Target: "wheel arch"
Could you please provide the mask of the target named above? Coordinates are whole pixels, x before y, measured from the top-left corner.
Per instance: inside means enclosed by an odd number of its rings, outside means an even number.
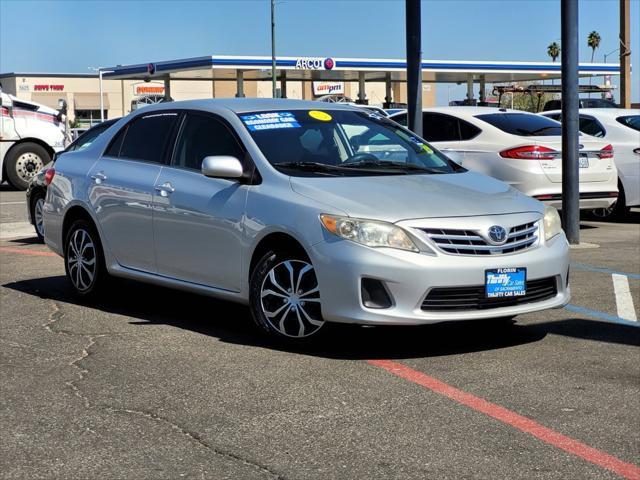
[[[46,150],[52,160],[55,152],[51,146],[42,140],[38,138],[34,137],[26,137],[14,142],[7,152],[7,156],[14,149],[19,145],[22,145],[26,143],[33,143],[38,145],[42,147]]]
[[[62,244],[64,249],[64,243],[69,229],[74,222],[81,219],[85,220],[91,223],[94,227],[98,233],[98,236],[100,236],[100,232],[93,218],[87,209],[83,206],[77,204],[72,206],[65,212],[62,225]],[[101,237],[99,241],[102,241]]]
[[[298,253],[303,255],[308,258],[311,258],[303,246],[301,242],[289,233],[277,231],[278,232],[272,232],[264,236],[256,245],[251,256],[248,272],[248,279],[250,279],[255,268],[262,257],[269,251],[282,251]]]

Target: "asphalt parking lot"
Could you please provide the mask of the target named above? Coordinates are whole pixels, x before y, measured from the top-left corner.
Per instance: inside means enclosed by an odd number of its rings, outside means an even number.
[[[310,479],[431,478],[435,479],[492,478],[640,478],[640,323],[640,209],[626,223],[607,223],[584,219],[580,236],[593,248],[572,249],[572,301],[568,308],[521,316],[512,327],[492,327],[480,321],[407,328],[338,328],[321,344],[299,351],[274,346],[252,331],[247,308],[202,297],[121,281],[102,303],[79,304],[65,281],[62,260],[37,242],[26,222],[24,193],[0,187],[0,246],[1,376],[0,477],[5,478],[261,478]]]

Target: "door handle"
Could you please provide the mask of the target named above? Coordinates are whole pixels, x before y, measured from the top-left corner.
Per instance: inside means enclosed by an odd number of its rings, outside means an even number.
[[[175,188],[172,186],[170,182],[165,182],[164,184],[155,186],[155,190],[161,194],[159,195],[165,197],[174,192],[175,192]]]
[[[90,176],[95,182],[96,184],[100,184],[101,183],[107,179],[107,176],[102,171]]]

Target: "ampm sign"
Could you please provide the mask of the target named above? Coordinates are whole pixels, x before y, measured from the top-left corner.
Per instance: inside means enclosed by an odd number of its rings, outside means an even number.
[[[306,57],[296,58],[295,69],[302,70],[332,70],[335,65],[335,61],[331,58],[319,58],[315,57],[309,58]]]
[[[345,94],[344,82],[335,82],[313,81],[313,94],[316,96],[320,96],[334,94]]]

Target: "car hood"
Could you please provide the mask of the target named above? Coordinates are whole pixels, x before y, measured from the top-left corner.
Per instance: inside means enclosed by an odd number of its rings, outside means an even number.
[[[290,177],[291,187],[295,192],[344,212],[353,217],[376,219],[392,222],[410,219],[467,216],[494,215],[537,211],[543,213],[543,204],[521,193],[505,183],[478,173],[468,171],[463,173],[451,174],[370,176],[362,177]]]

